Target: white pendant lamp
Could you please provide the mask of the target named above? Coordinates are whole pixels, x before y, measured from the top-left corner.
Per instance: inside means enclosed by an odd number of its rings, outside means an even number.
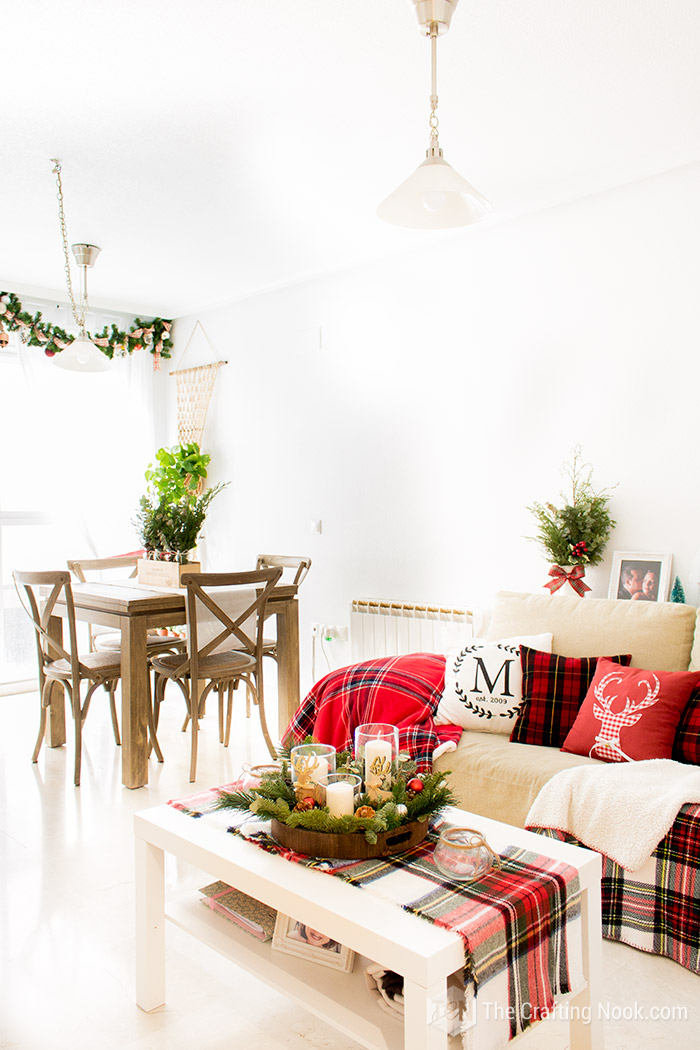
[[[58,160],[54,159],[54,173],[57,177],[60,222],[65,262],[66,281],[74,318],[79,330],[79,335],[52,359],[56,367],[66,370],[86,372],[100,372],[108,370],[110,366],[110,359],[89,338],[86,331],[86,321],[88,309],[87,284],[87,268],[92,268],[101,249],[96,246],[88,244],[75,244],[71,246],[76,261],[79,267],[81,275],[80,304],[76,303],[72,286],[63,203],[63,195],[61,179],[61,166]]]
[[[437,94],[437,37],[447,31],[458,0],[411,0],[415,7],[419,23],[431,41],[431,87],[430,138],[425,160],[416,171],[379,205],[377,213],[381,219],[392,224],[411,228],[440,229],[471,225],[484,217],[492,211],[491,203],[463,178],[445,161],[438,141]]]

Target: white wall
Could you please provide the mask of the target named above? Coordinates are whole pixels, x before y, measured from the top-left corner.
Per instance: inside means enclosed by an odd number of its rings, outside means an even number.
[[[700,535],[695,412],[700,387],[698,292],[700,285],[700,165],[514,221],[465,231],[435,246],[199,315],[210,340],[229,365],[221,369],[203,445],[213,454],[210,478],[232,483],[213,503],[204,546],[209,569],[251,565],[258,551],[310,553],[315,563],[302,592],[303,647],[308,658],[308,621],[347,624],[349,599],[365,595],[478,606],[499,588],[538,590],[546,579],[546,560],[526,537],[534,528],[527,504],[559,498],[562,464],[580,442],[599,487],[614,486],[612,510],[618,522],[605,563],[587,574],[596,596],[606,596],[612,550],[670,551],[690,602],[696,602]],[[178,321],[176,351],[181,352],[195,318]],[[323,535],[310,535],[310,520],[323,519]]]

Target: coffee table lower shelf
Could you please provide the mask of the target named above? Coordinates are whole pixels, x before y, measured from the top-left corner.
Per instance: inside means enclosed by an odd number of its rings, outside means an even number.
[[[380,1008],[366,987],[364,971],[370,960],[358,954],[352,973],[340,972],[307,960],[273,950],[269,941],[263,943],[207,908],[191,894],[170,901],[166,908],[166,918],[173,924],[301,1006],[366,1047],[384,1050],[401,1050],[404,1046],[404,1027],[401,1019],[392,1017]],[[461,1048],[461,1038],[449,1039],[450,1050]]]

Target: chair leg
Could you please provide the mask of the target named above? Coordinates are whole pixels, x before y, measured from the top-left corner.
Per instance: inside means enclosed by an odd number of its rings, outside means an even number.
[[[147,714],[149,735],[150,743],[149,754],[151,749],[155,750],[158,762],[163,763],[164,759],[157,737],[152,695],[151,691],[150,674],[148,680],[148,697]]]
[[[224,737],[222,741],[225,747],[229,747],[230,734],[232,717],[233,697],[234,690],[237,689],[239,680],[237,679],[228,683],[227,700],[226,724]]]
[[[50,705],[50,699],[52,686],[57,683],[45,679],[40,698],[40,727],[32,757],[32,762],[36,764],[45,733],[47,718],[47,709]]]
[[[258,676],[254,674],[255,682],[250,681],[250,687],[253,692],[254,703],[257,705],[258,709],[261,727],[268,750],[272,758],[278,760],[277,750],[272,741],[267,724],[265,715],[264,706],[263,687],[262,680],[258,680]]]
[[[115,696],[117,681],[105,682],[105,688],[108,693],[110,706],[110,710],[115,742],[117,746],[121,746],[121,741],[116,707]]]
[[[190,782],[194,782],[196,778],[197,754],[199,723],[198,711],[194,708],[199,706],[199,699],[197,695],[197,682],[190,682],[189,697],[189,705],[191,717],[191,751],[190,774]]]
[[[80,786],[82,749],[82,731],[83,721],[88,709],[90,696],[94,688],[89,689],[86,698],[84,707],[81,711],[80,690],[79,682],[74,689],[68,688],[71,695],[71,700],[74,725],[75,747],[74,782],[75,787]]]

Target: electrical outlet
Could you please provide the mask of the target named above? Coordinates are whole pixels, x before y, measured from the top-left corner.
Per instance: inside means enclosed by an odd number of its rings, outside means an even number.
[[[329,625],[325,627],[326,636],[329,638],[344,642],[348,641],[348,626],[339,626]]]

